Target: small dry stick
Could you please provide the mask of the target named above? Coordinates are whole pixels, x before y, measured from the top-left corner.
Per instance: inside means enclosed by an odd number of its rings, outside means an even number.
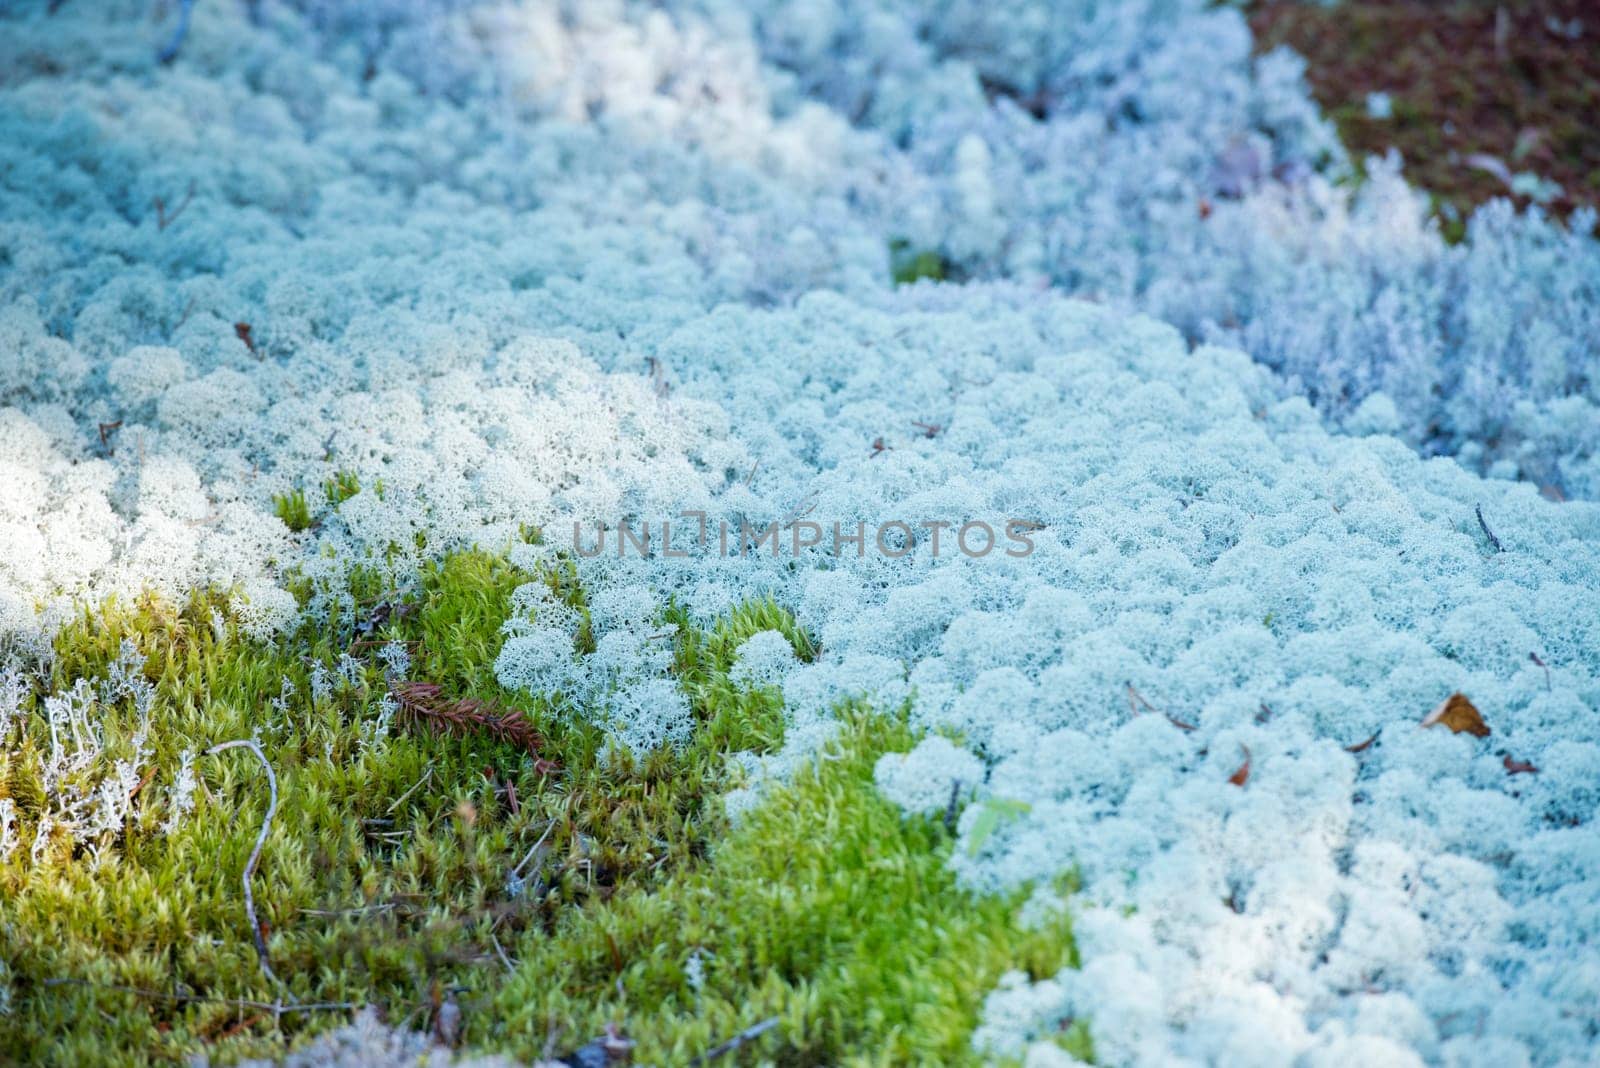
[[[179,17],[173,35],[165,46],[158,52],[157,61],[163,65],[171,63],[176,57],[188,32],[194,0],[179,0]]]
[[[555,827],[557,820],[551,819],[540,837],[518,865],[514,868],[512,873],[514,877],[519,877],[524,867],[533,860],[535,855],[544,844]]]
[[[1130,681],[1126,683],[1127,696],[1132,715],[1136,716],[1140,714],[1141,709],[1154,713],[1160,712],[1152,705],[1138,692]]]
[[[106,422],[98,424],[99,437],[102,448],[108,455],[112,455],[114,451],[110,443],[110,435],[115,431],[123,426],[123,420],[117,420],[112,422]]]
[[[186,303],[182,311],[178,320],[174,325],[171,332],[174,333],[184,325],[192,313],[197,299],[191,296]]]
[[[214,1004],[270,1012],[278,1016],[301,1012],[351,1010],[363,1007],[359,1002],[324,1002],[284,1004],[201,995],[179,994],[121,985],[97,983],[77,978],[49,978],[41,984],[46,987],[65,986],[79,986],[91,989],[128,994],[153,1000],[184,1004]]]
[[[411,787],[391,804],[386,811],[392,813],[407,799],[427,782],[431,779],[433,772],[432,767],[429,767],[423,776]]]
[[[248,748],[261,763],[267,775],[270,794],[268,807],[257,840],[244,870],[242,880],[245,909],[262,972],[277,986],[284,986],[271,968],[264,936],[255,911],[251,882],[271,826],[278,802],[278,790],[274,770],[255,740],[243,739],[221,743],[207,750],[206,755],[210,756],[235,748]]]
[[[156,210],[158,231],[163,231],[177,219],[189,205],[195,195],[196,185],[192,179],[189,184],[184,198],[170,214],[167,213],[164,198],[158,196],[153,199],[153,204]]]
[[[349,908],[328,910],[307,908],[300,908],[300,913],[304,915],[323,917],[340,917],[356,915],[364,915],[392,910],[396,907],[393,902]]]
[[[1487,525],[1482,512],[1481,504],[1475,506],[1476,517],[1481,529],[1494,549],[1496,553],[1504,552],[1504,547],[1500,541]]]
[[[506,968],[508,972],[515,973],[515,966],[507,954],[495,935],[491,932],[491,942],[500,960]]]
[[[952,781],[950,794],[944,815],[944,823],[947,829],[953,833],[955,829],[958,812],[958,803],[962,781],[958,777]]]
[[[1538,666],[1542,668],[1545,675],[1547,692],[1551,690],[1551,674],[1547,663],[1535,652],[1529,652],[1529,659]]]
[[[129,796],[130,800],[138,795],[142,789],[152,781],[157,771],[157,767],[152,767],[131,790]]]
[[[665,398],[670,392],[670,385],[667,380],[662,363],[655,356],[648,356],[647,364],[654,391],[658,397]]]
[[[704,1064],[732,1052],[753,1041],[779,1024],[779,1017],[771,1017],[742,1031],[689,1062],[690,1066]]]

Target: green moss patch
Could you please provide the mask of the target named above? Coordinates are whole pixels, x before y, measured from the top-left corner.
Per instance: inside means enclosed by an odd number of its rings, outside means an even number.
[[[890,244],[891,276],[895,285],[908,285],[924,279],[937,282],[946,280],[949,265],[939,251],[916,248],[903,239],[894,239]]]
[[[737,645],[759,630],[780,630],[804,659],[815,651],[790,614],[771,601],[744,604],[707,629],[676,611],[675,673],[697,713],[690,744],[631,759],[581,718],[499,689],[492,668],[516,587],[543,580],[581,611],[584,593],[569,568],[530,576],[494,553],[464,552],[430,566],[408,591],[386,591],[371,577],[356,580],[345,612],[272,648],[244,638],[220,595],[108,606],[62,630],[46,677],[32,679],[21,728],[0,758],[0,796],[17,810],[19,843],[0,864],[0,979],[12,1011],[0,1017],[0,1060],[66,1064],[171,1063],[202,1049],[218,1061],[274,1054],[348,1018],[346,1010],[273,1011],[273,1005],[373,1004],[395,1025],[427,1029],[441,998],[456,990],[467,1045],[532,1057],[581,1045],[611,1022],[638,1041],[640,1060],[677,1064],[763,1019],[779,1022],[748,1047],[782,1063],[957,1063],[970,1058],[969,1036],[984,995],[1008,967],[1050,974],[1072,959],[1066,927],[1026,931],[1015,922],[1017,901],[967,896],[944,868],[952,838],[940,823],[904,820],[871,786],[876,755],[913,744],[902,719],[853,710],[834,750],[730,828],[719,799],[733,782],[726,754],[781,745],[784,719],[778,691],[741,689],[728,679]],[[103,766],[134,758],[142,769],[124,825],[87,841],[36,830],[49,806],[37,770],[52,741],[44,697],[110,674],[126,638],[139,648],[156,695],[146,725],[131,699],[94,697]],[[203,755],[214,743],[256,737],[277,778],[279,803],[250,886],[276,985],[261,970],[240,887],[270,796],[265,771],[247,749]],[[405,714],[389,694],[408,681],[460,715]],[[193,760],[195,809],[166,830],[183,753]],[[386,678],[383,652],[405,648],[405,675]],[[519,731],[488,730],[478,716],[515,717]]]
[[[969,1040],[984,998],[1005,971],[1019,967],[1040,978],[1075,962],[1066,921],[1029,930],[1016,921],[1020,900],[972,896],[959,889],[944,864],[953,840],[936,820],[906,820],[872,786],[872,766],[881,752],[909,748],[915,739],[902,720],[852,709],[841,737],[815,765],[750,813],[717,846],[709,863],[677,871],[655,892],[627,894],[604,909],[570,913],[552,939],[527,942],[528,956],[475,1026],[484,1039],[534,1056],[549,1020],[580,1021],[580,1034],[619,1020],[641,1039],[641,1061],[682,1064],[727,1037],[774,1016],[780,1022],[756,1043],[763,1056],[781,1064],[959,1064],[977,1061]],[[698,987],[691,979],[696,958],[702,973]]]

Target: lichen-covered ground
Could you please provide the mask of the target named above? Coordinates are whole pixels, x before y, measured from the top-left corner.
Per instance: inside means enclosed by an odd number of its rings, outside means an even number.
[[[1202,3],[647,2],[70,0],[0,10],[0,1059],[34,1063],[505,1063],[1586,1065],[1600,1042],[1600,240],[1570,178],[1586,150],[1562,136],[1508,158],[1516,203],[1443,183],[1425,140],[1394,138],[1413,158],[1361,159],[1363,125],[1309,86],[1360,86],[1362,114],[1407,133],[1462,119],[1409,60],[1389,91],[1331,62],[1321,76],[1270,44],[1315,25],[1369,35],[1371,6],[1299,11]],[[1590,28],[1579,14],[1552,23],[1563,64]],[[1552,92],[1532,113],[1595,132]],[[1478,15],[1440,13],[1439,41]],[[1511,4],[1507,34],[1535,25]]]

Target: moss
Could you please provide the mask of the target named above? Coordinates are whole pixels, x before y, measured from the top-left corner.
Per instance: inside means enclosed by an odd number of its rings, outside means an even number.
[[[309,529],[313,524],[313,520],[306,497],[302,490],[297,489],[289,493],[273,496],[274,513],[290,530],[298,533]]]
[[[641,1041],[639,1058],[646,1063],[683,1063],[729,1036],[772,1016],[781,1023],[759,1041],[762,1054],[780,1064],[958,1064],[976,1061],[969,1042],[984,997],[1007,969],[1021,968],[1040,978],[1075,962],[1065,920],[1030,931],[1017,923],[1017,899],[971,897],[957,887],[945,863],[952,839],[935,820],[906,820],[871,785],[876,756],[914,743],[903,719],[851,709],[840,741],[808,772],[773,795],[718,844],[710,863],[679,871],[651,893],[628,893],[601,910],[570,913],[551,938],[526,941],[516,974],[473,1024],[475,1038],[537,1056],[549,1020],[576,1022],[579,1034],[596,1032],[609,1020],[622,1020]],[[702,953],[704,980],[698,992],[689,983],[688,960]]]
[[[296,488],[288,492],[272,496],[274,512],[289,529],[297,533],[310,529],[320,521],[320,516],[313,514],[310,501],[303,488]],[[325,481],[322,488],[322,498],[327,509],[335,509],[361,491],[359,479],[353,472],[340,471]],[[383,491],[382,483],[375,485],[375,491],[381,498]]]
[[[324,495],[329,505],[335,508],[361,491],[361,486],[356,474],[346,471],[339,471],[324,483]],[[380,483],[375,489],[379,496],[382,497],[382,487]]]
[[[676,610],[675,671],[698,717],[690,744],[634,759],[610,751],[598,729],[498,687],[492,665],[516,587],[540,579],[582,610],[585,595],[570,567],[530,576],[496,553],[461,552],[426,567],[412,590],[386,590],[374,575],[354,576],[345,613],[274,648],[247,641],[229,618],[225,593],[198,595],[178,605],[150,597],[85,614],[58,635],[48,686],[103,676],[125,637],[135,639],[158,693],[150,728],[154,777],[140,786],[126,827],[85,849],[59,837],[34,865],[27,849],[44,797],[30,770],[49,733],[37,707],[0,768],[0,791],[22,810],[25,844],[0,864],[0,980],[10,984],[13,1013],[0,1017],[0,1061],[74,1064],[170,1062],[202,1049],[218,1060],[273,1053],[343,1019],[342,1013],[284,1013],[193,998],[378,1004],[392,1022],[425,1028],[438,990],[461,986],[470,1043],[538,1056],[553,1024],[576,1047],[612,1019],[640,1040],[642,1057],[678,1061],[770,1014],[782,1017],[761,1048],[783,1063],[961,1061],[983,995],[1006,967],[1053,972],[1071,957],[1066,929],[1023,931],[1014,923],[1016,901],[968,898],[943,867],[951,839],[935,822],[903,822],[870,784],[875,755],[913,742],[902,720],[853,710],[836,752],[730,829],[721,808],[730,750],[771,750],[783,741],[782,697],[774,690],[743,691],[727,678],[738,645],[757,630],[781,630],[804,658],[815,649],[790,614],[769,600],[742,605],[706,629]],[[392,640],[412,650],[412,675],[455,697],[501,702],[524,715],[545,739],[537,755],[485,736],[397,727],[385,742],[373,736],[387,685],[375,653]],[[281,801],[252,886],[280,991],[260,973],[238,885],[266,807],[266,777],[247,753],[196,758],[197,808],[169,835],[161,832],[180,752],[256,734],[276,774]],[[127,701],[101,709],[108,752],[131,752],[137,717]],[[695,996],[683,970],[692,951],[705,951],[705,987]],[[348,655],[361,665],[346,684],[313,686]]]
[[[923,279],[942,281],[947,277],[947,264],[938,251],[916,249],[903,239],[895,239],[890,244],[892,281],[897,285],[911,284]]]

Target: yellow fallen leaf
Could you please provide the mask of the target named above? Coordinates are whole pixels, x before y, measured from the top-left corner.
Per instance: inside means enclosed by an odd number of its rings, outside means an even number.
[[[1491,731],[1483,719],[1479,711],[1466,696],[1458,692],[1453,694],[1427,715],[1421,723],[1422,728],[1443,724],[1455,733],[1468,733],[1480,738],[1489,736]]]

